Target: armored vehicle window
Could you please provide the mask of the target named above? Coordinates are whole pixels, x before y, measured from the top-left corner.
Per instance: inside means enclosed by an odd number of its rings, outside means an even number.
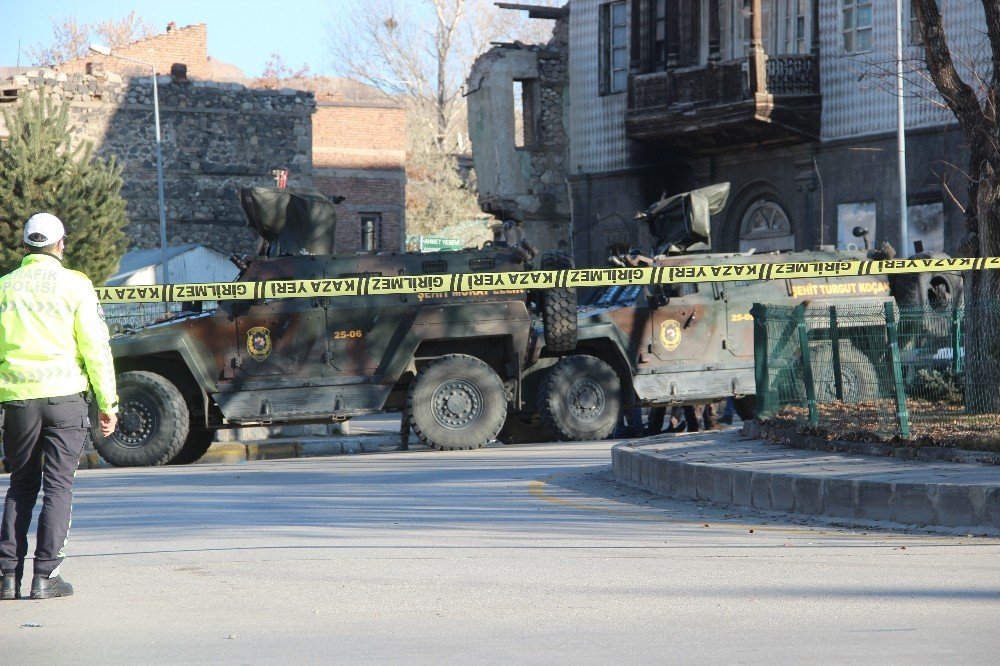
[[[600,307],[610,307],[636,305],[643,293],[643,286],[639,285],[620,285],[610,287],[598,293],[592,302],[593,305]]]
[[[424,274],[443,274],[448,273],[448,263],[444,260],[431,260],[422,262],[421,267]]]
[[[492,258],[476,258],[470,260],[469,264],[472,271],[485,271],[495,269],[495,260]]]

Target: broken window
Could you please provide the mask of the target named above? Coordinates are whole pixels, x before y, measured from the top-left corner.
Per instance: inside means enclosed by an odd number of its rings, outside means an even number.
[[[379,251],[380,247],[381,221],[381,213],[361,213],[361,251],[369,253],[374,253]]]
[[[623,1],[601,4],[600,9],[600,61],[601,73],[600,94],[621,93],[627,91],[628,61],[628,36],[627,3]]]
[[[537,138],[537,127],[538,83],[536,79],[513,80],[514,113],[515,148],[530,148],[535,145]]]

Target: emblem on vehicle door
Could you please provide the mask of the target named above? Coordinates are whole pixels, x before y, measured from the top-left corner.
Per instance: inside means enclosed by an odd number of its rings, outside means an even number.
[[[659,335],[660,340],[665,349],[669,351],[673,351],[678,348],[682,337],[680,321],[672,320],[666,320],[661,325]]]
[[[271,352],[272,348],[271,338],[269,330],[264,327],[255,327],[247,330],[247,348],[249,353],[254,360],[261,362],[265,360]]]

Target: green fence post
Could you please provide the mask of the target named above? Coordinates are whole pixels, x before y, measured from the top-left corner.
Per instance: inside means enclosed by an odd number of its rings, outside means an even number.
[[[803,373],[809,417],[809,427],[816,427],[818,423],[818,412],[815,387],[813,376],[808,339],[808,332],[805,321],[805,304],[799,304],[795,309],[795,315],[799,336]]]
[[[755,303],[749,312],[754,318],[754,349],[756,394],[758,415],[762,417],[770,416],[774,408],[770,382],[768,362],[770,351],[768,344],[768,308],[765,304]]]
[[[839,341],[839,332],[836,307],[831,305],[829,309],[830,315],[830,335],[832,346],[832,356],[834,375],[836,397],[838,401],[843,401],[843,382],[841,364]]]
[[[957,376],[961,374],[963,370],[963,361],[961,353],[963,348],[962,333],[963,325],[962,327],[964,311],[956,307],[953,311],[952,322],[952,348],[953,354],[952,365],[953,373]]]
[[[900,356],[898,328],[894,313],[894,305],[891,301],[884,304],[885,310],[886,332],[892,366],[892,372],[895,389],[897,416],[901,437],[910,438],[910,428]]]

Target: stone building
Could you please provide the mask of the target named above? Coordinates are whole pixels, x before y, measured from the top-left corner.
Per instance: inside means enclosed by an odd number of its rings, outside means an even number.
[[[552,142],[563,144],[563,190],[549,210],[569,213],[552,219],[565,220],[578,264],[603,265],[609,247],[621,242],[646,247],[645,230],[632,224],[632,216],[661,196],[720,181],[733,184],[727,209],[713,220],[714,249],[725,251],[806,249],[822,244],[842,247],[858,242],[849,232],[856,224],[868,227],[874,240],[900,244],[900,221],[894,85],[895,3],[864,0],[572,0],[559,9],[503,4],[555,22],[554,38],[546,47],[502,46],[480,59],[469,78],[471,126],[492,125],[472,133],[477,169],[497,172],[482,193],[484,205],[513,205],[537,193],[544,171],[525,159],[524,148],[515,146],[510,128],[472,101],[482,90],[503,92],[501,113],[513,115],[513,97],[505,91],[518,77],[532,77],[521,61],[557,58],[556,49],[566,61],[560,110],[562,123]],[[953,118],[925,83],[921,92],[906,97],[908,238],[922,240],[926,249],[952,251],[965,233],[961,203],[967,189],[960,170],[968,154]],[[953,49],[969,58],[983,49],[982,10],[973,3],[953,3],[944,7]],[[922,49],[911,20],[905,27],[907,68],[918,81]],[[539,135],[535,144],[546,145],[549,139]]]
[[[228,252],[253,252],[257,240],[246,224],[235,192],[239,186],[274,185],[273,170],[288,169],[290,187],[318,185],[326,194],[345,196],[337,237],[337,252],[400,251],[403,247],[405,184],[402,162],[405,157],[404,112],[385,103],[316,101],[315,92],[288,88],[277,90],[254,88],[240,82],[211,80],[229,67],[207,56],[207,28],[202,24],[178,28],[171,24],[165,33],[115,48],[114,54],[147,62],[157,71],[168,239],[169,245],[203,244]],[[25,70],[0,86],[0,108],[11,108],[22,95],[34,95],[43,86],[58,98],[69,100],[79,139],[92,141],[101,156],[113,156],[125,167],[123,195],[127,201],[128,233],[132,249],[160,246],[151,67],[92,53],[54,68]],[[313,155],[321,156],[314,170]]]

